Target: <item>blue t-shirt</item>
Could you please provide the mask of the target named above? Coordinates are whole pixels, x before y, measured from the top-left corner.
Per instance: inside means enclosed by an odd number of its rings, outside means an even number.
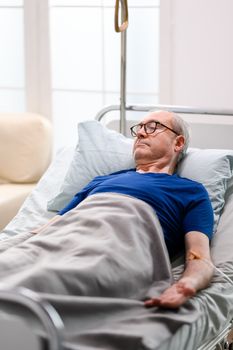
[[[211,238],[213,233],[213,210],[207,192],[202,184],[196,182],[179,176],[175,174],[171,175],[164,173],[139,173],[133,170],[126,170],[104,176],[97,176],[91,182],[75,195],[69,204],[58,213],[61,215],[72,209],[88,196],[96,193],[111,192],[125,194],[135,197],[144,201],[153,207],[160,221],[163,231],[166,244],[170,255],[172,256],[180,251],[184,246],[184,235],[191,231],[199,231]]]

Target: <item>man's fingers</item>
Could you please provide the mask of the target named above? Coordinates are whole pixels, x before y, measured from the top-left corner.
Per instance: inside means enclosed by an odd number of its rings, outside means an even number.
[[[159,306],[160,304],[160,298],[151,298],[153,299],[146,300],[144,303],[145,306],[148,307],[155,306]]]
[[[174,284],[166,290],[158,297],[152,298],[144,302],[144,306],[149,307],[156,306],[164,308],[177,308],[181,306],[183,304],[191,297],[196,293],[195,289],[193,287],[187,286],[182,283],[177,283],[175,284]]]
[[[150,299],[144,302],[144,305],[147,307],[154,307],[169,308],[174,309],[179,307],[185,302],[187,298],[181,297],[183,298],[179,298],[173,297],[174,298],[168,297],[170,298],[164,297],[166,298],[162,297],[160,298],[156,298]]]

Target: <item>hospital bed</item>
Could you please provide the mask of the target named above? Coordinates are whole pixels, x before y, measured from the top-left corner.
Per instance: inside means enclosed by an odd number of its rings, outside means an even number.
[[[201,292],[191,300],[191,308],[186,309],[186,316],[190,311],[190,322],[181,323],[182,311],[173,312],[173,315],[181,325],[173,331],[171,326],[171,336],[157,346],[153,341],[153,312],[158,312],[151,310],[140,339],[135,342],[135,334],[132,329],[132,340],[125,342],[124,325],[130,333],[130,327],[137,329],[139,320],[122,299],[117,300],[119,323],[114,323],[116,315],[108,314],[108,307],[98,299],[101,310],[95,304],[90,304],[100,321],[91,328],[92,318],[90,318],[90,328],[87,333],[94,342],[87,345],[83,343],[83,335],[78,331],[86,321],[86,314],[82,313],[82,302],[92,303],[84,297],[62,297],[59,301],[52,295],[34,292],[24,288],[18,288],[14,290],[0,289],[0,333],[1,348],[5,350],[17,348],[41,350],[50,349],[56,350],[65,349],[103,349],[128,350],[132,349],[193,350],[220,350],[233,348],[233,248],[232,230],[233,218],[233,150],[233,140],[221,136],[221,118],[232,136],[233,124],[230,119],[233,112],[176,106],[126,106],[126,111],[145,114],[148,110],[164,109],[190,116],[195,115],[197,119],[190,119],[194,140],[199,134],[201,120],[196,114],[203,118],[211,116],[211,124],[203,123],[202,127],[212,131],[192,144],[187,158],[180,167],[180,175],[203,176],[203,183],[207,186],[212,199],[220,198],[220,202],[212,204],[216,210],[217,231],[211,245],[211,252],[214,262],[218,269],[209,288]],[[90,121],[79,125],[78,147],[65,147],[59,151],[49,168],[24,203],[17,215],[0,234],[0,238],[3,242],[11,236],[21,237],[35,227],[43,224],[55,215],[55,211],[66,202],[71,194],[72,181],[72,172],[78,172],[78,181],[82,184],[95,174],[92,172],[97,170],[97,174],[114,171],[131,165],[131,157],[129,153],[133,141],[110,128],[117,129],[118,125],[111,114],[110,122],[106,121],[108,113],[118,113],[120,106],[109,106],[100,111],[96,117],[97,121]],[[172,263],[174,276],[178,278],[183,268],[183,260],[178,260]],[[107,333],[98,326],[102,323],[120,328]],[[93,171],[93,164],[82,170],[83,151],[85,158],[96,164]],[[159,318],[166,328],[166,318],[170,311],[160,311]],[[222,140],[222,145],[217,144],[218,150],[212,149],[216,143],[215,131]],[[199,311],[199,317],[193,320],[191,314],[193,306]],[[68,303],[75,298],[75,308]],[[125,312],[129,313],[130,321],[124,318]],[[90,137],[83,142],[83,137],[87,135],[87,130]],[[206,144],[209,149],[196,149],[200,145],[204,148]],[[154,332],[158,326],[157,319],[154,325]],[[93,143],[97,151],[93,155]],[[114,152],[114,161],[112,161],[112,152]],[[90,138],[92,145],[88,148]],[[127,125],[136,122],[131,120]],[[78,188],[72,189],[76,193]],[[102,125],[107,124],[109,129]]]

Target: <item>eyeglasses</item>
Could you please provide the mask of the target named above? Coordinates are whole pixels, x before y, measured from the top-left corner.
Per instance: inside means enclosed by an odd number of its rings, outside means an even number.
[[[158,121],[151,121],[144,124],[143,123],[137,124],[133,126],[130,128],[131,134],[134,137],[136,137],[139,130],[143,127],[146,134],[151,134],[155,132],[155,130],[165,128],[171,131],[177,135],[179,135],[176,131],[167,126],[163,124]]]

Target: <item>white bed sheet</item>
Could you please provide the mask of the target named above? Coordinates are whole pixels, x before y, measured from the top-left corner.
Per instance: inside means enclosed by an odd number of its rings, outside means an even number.
[[[34,189],[24,202],[19,211],[12,221],[4,228],[0,234],[0,240],[6,239],[10,236],[13,236],[17,234],[25,233],[34,228],[45,223],[57,213],[47,211],[47,202],[56,192],[63,182],[66,173],[73,156],[74,148],[70,147],[64,147],[58,151],[53,161]]]
[[[218,268],[230,278],[232,283],[229,283],[220,273],[216,272],[209,288],[198,293],[196,297],[191,300],[202,312],[201,317],[189,327],[185,324],[174,336],[171,340],[171,344],[163,347],[159,350],[174,349],[178,349],[179,344],[182,345],[179,349],[196,349],[204,343],[215,338],[233,319],[233,234],[233,183],[232,183],[226,193],[226,201],[224,209],[219,222],[217,230],[211,244],[211,254],[214,265]],[[173,269],[173,273],[179,275],[181,271],[180,267]],[[205,349],[208,349],[206,345]]]

